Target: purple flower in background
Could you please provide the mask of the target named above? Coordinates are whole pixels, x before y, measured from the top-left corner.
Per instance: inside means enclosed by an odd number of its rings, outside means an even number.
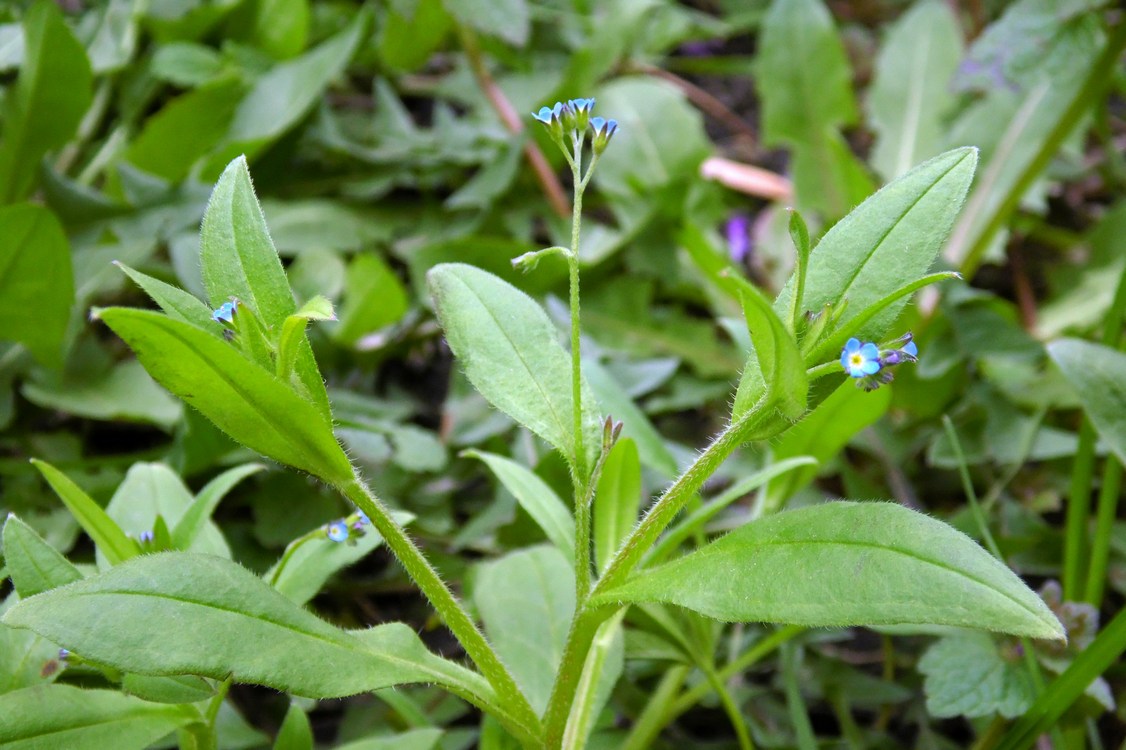
[[[740,264],[744,263],[750,253],[751,248],[750,237],[750,218],[743,214],[735,214],[726,222],[726,234],[729,256],[733,262]]]

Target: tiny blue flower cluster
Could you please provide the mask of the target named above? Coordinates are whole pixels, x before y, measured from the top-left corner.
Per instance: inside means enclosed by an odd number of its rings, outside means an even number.
[[[605,149],[618,128],[618,124],[616,120],[599,117],[592,117],[591,113],[596,100],[592,98],[580,98],[558,103],[551,107],[544,106],[532,116],[546,127],[556,141],[562,145],[564,134],[568,134],[578,143],[588,126],[593,130],[592,147],[595,153],[599,154]]]
[[[888,343],[882,348],[871,342],[862,342],[856,338],[850,338],[842,350],[839,363],[849,376],[857,380],[857,386],[869,391],[891,382],[894,377],[893,367],[904,362],[916,362],[918,358],[918,347],[913,341],[913,335],[909,332],[903,336]]]
[[[218,322],[232,323],[233,322],[238,303],[236,299],[224,303],[210,314],[213,321]]]
[[[351,544],[355,543],[352,532],[354,531],[361,536],[365,533],[364,528],[370,525],[370,519],[362,510],[358,510],[355,515],[355,519],[351,521],[347,519],[341,519],[330,523],[324,527],[326,537],[330,540],[337,543],[347,542]]]

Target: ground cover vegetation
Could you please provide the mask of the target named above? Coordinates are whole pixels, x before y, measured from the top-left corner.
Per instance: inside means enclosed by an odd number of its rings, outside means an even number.
[[[1126,354],[1122,354],[1126,219],[1126,18],[1114,2],[1035,0],[1008,3],[603,0],[104,0],[34,0],[0,7],[0,748],[485,748],[1123,748],[1126,532],[1118,507],[1126,449]]]

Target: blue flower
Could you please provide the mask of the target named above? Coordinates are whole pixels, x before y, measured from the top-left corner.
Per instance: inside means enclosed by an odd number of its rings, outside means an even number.
[[[564,116],[567,109],[564,104],[560,102],[556,102],[552,107],[543,107],[537,112],[533,113],[533,117],[547,128],[555,142],[562,142],[564,127]]]
[[[593,98],[580,98],[571,100],[567,103],[569,108],[574,114],[574,121],[573,126],[577,132],[585,131],[590,119],[591,112],[595,103]]]
[[[358,522],[362,525],[370,525],[370,519],[362,509],[357,511],[358,518]]]
[[[229,301],[224,303],[218,308],[211,313],[212,320],[216,322],[221,322],[232,323],[237,306],[237,301]]]
[[[863,343],[857,338],[850,338],[846,343],[841,353],[840,364],[852,378],[861,378],[875,374],[882,368],[879,359],[880,352],[878,348],[873,342]]]
[[[58,659],[62,661],[66,661],[69,657],[71,652],[67,649],[61,647],[58,652]]]
[[[551,107],[544,106],[537,112],[532,115],[534,119],[548,126],[552,125],[553,115],[553,111]]]
[[[338,543],[346,541],[349,536],[349,532],[347,524],[342,521],[336,521],[329,524],[326,530],[326,534],[329,539]]]
[[[590,119],[590,125],[594,131],[594,135],[592,141],[592,146],[595,153],[598,154],[605,150],[611,139],[618,129],[618,123],[613,119],[606,120],[600,117],[594,117]]]
[[[140,533],[139,538],[139,542],[142,544],[149,544],[153,542],[154,538],[154,531],[145,531]]]
[[[896,340],[889,343],[886,348],[881,350],[879,359],[882,366],[893,366],[905,362],[916,362],[918,358],[918,347],[913,341],[913,335],[909,332]]]

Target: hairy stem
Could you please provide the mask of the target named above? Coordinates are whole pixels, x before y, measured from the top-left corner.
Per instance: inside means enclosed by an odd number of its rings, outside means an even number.
[[[538,743],[541,730],[539,719],[509,672],[457,598],[401,526],[392,519],[387,508],[356,473],[350,481],[338,488],[345,496],[367,514],[371,522],[400,563],[495,690],[500,703],[509,709],[509,717],[496,717],[525,744],[534,745]]]

